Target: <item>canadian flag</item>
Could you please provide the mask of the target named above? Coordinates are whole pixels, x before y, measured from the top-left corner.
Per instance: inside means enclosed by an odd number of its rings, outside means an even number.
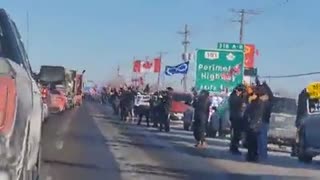
[[[141,73],[145,73],[150,72],[159,73],[161,69],[161,60],[160,58],[156,58],[152,61],[145,61],[135,60],[133,64],[133,72]]]

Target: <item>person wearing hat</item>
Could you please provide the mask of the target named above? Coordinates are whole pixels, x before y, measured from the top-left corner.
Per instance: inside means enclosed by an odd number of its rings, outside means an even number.
[[[239,142],[241,139],[241,135],[243,128],[243,118],[242,120],[243,112],[243,106],[245,102],[243,98],[243,92],[245,91],[245,87],[242,85],[238,85],[233,91],[230,95],[229,100],[230,119],[231,125],[231,129],[232,135],[229,149],[232,154],[236,154],[238,155],[242,153],[239,150]]]

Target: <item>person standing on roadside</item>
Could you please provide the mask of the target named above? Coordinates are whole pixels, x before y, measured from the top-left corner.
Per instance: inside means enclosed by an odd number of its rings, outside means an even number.
[[[263,82],[261,86],[262,93],[266,95],[269,98],[264,101],[265,105],[265,110],[263,116],[261,128],[258,141],[258,150],[259,158],[262,160],[267,158],[268,156],[268,135],[269,125],[272,109],[273,93],[271,89],[267,84],[266,82]]]
[[[155,92],[155,93],[151,95],[150,103],[151,119],[152,123],[153,121],[153,126],[151,127],[158,128],[159,121],[158,120],[159,115],[158,112],[158,92]]]
[[[163,129],[164,128],[166,132],[169,132],[170,130],[170,120],[169,115],[171,107],[172,101],[173,92],[173,88],[169,87],[168,86],[167,91],[165,91],[162,95],[162,97],[160,101],[161,101],[159,107],[160,105],[159,110],[160,119],[159,117],[160,123],[160,125],[159,130],[162,131]]]
[[[210,110],[209,110],[211,103],[209,97],[209,92],[205,90],[202,90],[199,95],[199,96],[193,104],[194,106],[194,119],[193,132],[195,139],[197,142],[195,146],[195,147],[199,148],[206,147],[207,145],[205,138],[206,126],[209,116]]]
[[[249,97],[249,102],[248,106],[244,115],[244,119],[247,123],[247,129],[246,127],[247,137],[247,142],[248,152],[246,157],[247,161],[254,162],[255,162],[259,160],[259,139],[261,132],[265,114],[266,110],[268,106],[268,102],[269,98],[264,89],[261,85],[257,85],[255,89],[253,94]]]
[[[232,154],[240,155],[241,153],[239,150],[239,142],[241,139],[241,135],[243,128],[243,115],[244,109],[243,107],[245,102],[243,98],[243,92],[245,91],[244,87],[241,86],[243,85],[238,85],[233,91],[230,95],[229,100],[230,117],[231,127],[231,131],[232,135],[230,145],[230,149],[229,149]]]

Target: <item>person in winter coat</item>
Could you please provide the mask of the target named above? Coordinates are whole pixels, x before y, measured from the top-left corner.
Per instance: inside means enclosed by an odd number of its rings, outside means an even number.
[[[113,89],[113,92],[110,98],[110,99],[114,113],[114,115],[119,115],[120,105],[120,96],[119,92],[115,89]]]
[[[193,132],[195,139],[197,142],[195,146],[196,147],[204,147],[207,145],[206,142],[205,138],[206,126],[207,120],[208,122],[209,114],[210,110],[209,110],[211,103],[209,97],[209,92],[205,90],[202,90],[199,95],[199,96],[193,104],[194,106],[194,117]]]
[[[244,119],[247,123],[246,131],[247,135],[247,144],[248,152],[246,157],[247,161],[254,162],[258,161],[259,157],[258,147],[259,139],[258,139],[261,132],[261,128],[264,120],[264,115],[268,106],[268,102],[269,98],[268,96],[260,86],[259,86],[254,89],[254,94],[249,97],[249,103],[246,110],[244,115]]]
[[[133,120],[133,116],[134,100],[134,93],[130,87],[129,86],[128,90],[123,91],[123,93],[121,99],[121,117],[122,120],[128,120],[128,118],[132,118],[130,119]]]
[[[297,114],[296,118],[295,125],[297,128],[300,128],[302,118],[307,114],[307,100],[309,99],[309,95],[305,87],[300,93],[298,97],[298,101]]]
[[[149,127],[150,126],[149,121],[151,113],[151,107],[150,103],[152,103],[151,100],[151,96],[149,101],[145,102],[147,104],[141,104],[140,106],[136,107],[136,113],[138,116],[138,121],[137,125],[141,125],[141,123],[143,116],[146,118],[147,127]],[[149,102],[149,106],[148,104]]]
[[[169,87],[168,86],[167,91],[165,91],[162,95],[161,94],[162,98],[160,98],[160,102],[158,111],[159,117],[159,121],[160,127],[159,125],[159,130],[162,131],[164,127],[164,130],[167,132],[171,131],[170,130],[170,122],[169,115],[171,107],[172,101],[173,92],[173,88]]]
[[[263,116],[261,130],[259,136],[258,142],[258,146],[259,158],[262,159],[266,159],[268,156],[268,147],[267,149],[268,143],[268,133],[270,120],[272,109],[273,93],[271,89],[267,84],[266,82],[263,82],[261,86],[260,84],[261,89],[261,93],[267,96],[268,98],[268,99],[264,101],[265,106],[265,110]]]
[[[159,115],[158,113],[158,109],[159,105],[158,107],[159,102],[158,97],[158,92],[157,92],[151,96],[150,102],[150,106],[151,120],[153,122],[153,126],[151,127],[158,128],[159,121],[158,120]]]
[[[245,102],[243,98],[243,92],[245,91],[244,87],[240,86],[237,86],[230,95],[229,100],[230,118],[231,126],[232,136],[230,144],[230,152],[234,154],[242,154],[239,150],[239,142],[241,138],[241,134],[243,130],[243,111],[244,113],[243,107]]]

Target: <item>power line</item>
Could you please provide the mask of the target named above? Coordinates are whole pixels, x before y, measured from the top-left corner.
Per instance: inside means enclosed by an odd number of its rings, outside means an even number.
[[[240,14],[240,18],[235,20],[232,20],[232,22],[240,23],[239,41],[242,45],[243,41],[244,29],[245,19],[246,15],[257,15],[261,13],[259,11],[251,10],[242,9],[238,10],[232,9],[230,11],[234,13]]]
[[[259,78],[267,78],[271,79],[284,78],[290,78],[297,77],[308,76],[318,74],[320,74],[320,72],[311,72],[307,73],[303,73],[297,74],[286,75],[270,76],[259,76]]]
[[[190,30],[188,28],[188,24],[185,24],[185,26],[184,31],[180,32],[177,33],[183,35],[184,39],[182,42],[182,44],[184,47],[184,54],[186,55],[188,52],[188,47],[191,42],[189,40]],[[185,93],[187,90],[187,74],[184,74],[183,81],[183,86]],[[183,60],[186,61],[187,61],[187,57],[186,59]]]

